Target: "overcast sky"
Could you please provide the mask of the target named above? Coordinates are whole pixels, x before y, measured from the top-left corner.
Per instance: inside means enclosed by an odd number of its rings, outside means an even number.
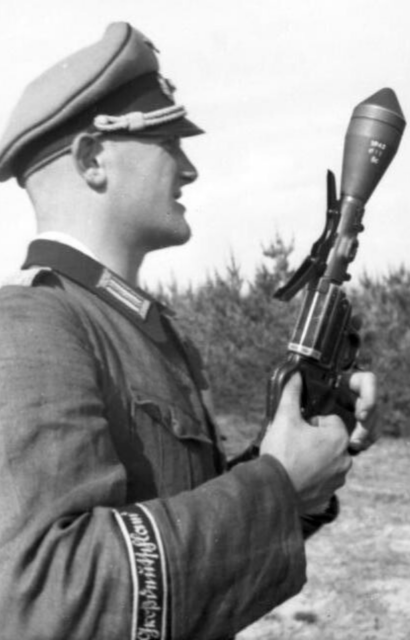
[[[324,225],[326,169],[333,169],[340,183],[343,141],[352,110],[358,103],[385,86],[394,88],[405,114],[410,120],[410,4],[405,0],[156,0],[20,0],[13,2],[4,0],[0,9],[0,74],[1,80],[0,125],[3,129],[12,108],[27,82],[64,56],[101,38],[107,23],[125,19],[150,36],[160,50],[162,70],[178,86],[177,99],[187,107],[191,117],[208,132],[184,145],[200,172],[200,180],[186,189],[187,214],[194,236],[187,246],[153,254],[144,265],[143,279],[151,285],[159,280],[168,281],[172,273],[179,283],[200,282],[208,271],[223,270],[232,252],[248,277],[262,257],[261,249],[279,232],[285,240],[295,239],[294,264],[307,253]],[[410,126],[394,161],[368,203],[358,257],[352,269],[353,276],[365,270],[381,274],[403,263],[410,267],[410,147]],[[33,216],[24,192],[13,182],[0,184],[0,275],[18,266],[34,229]]]

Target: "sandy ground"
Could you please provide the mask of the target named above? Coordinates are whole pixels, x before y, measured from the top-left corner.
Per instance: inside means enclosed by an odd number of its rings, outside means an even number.
[[[308,570],[308,582],[302,593],[275,610],[237,636],[239,640],[410,640],[410,441],[398,440],[384,440],[356,459],[347,485],[340,493],[342,512],[337,521],[320,532],[307,544]]]

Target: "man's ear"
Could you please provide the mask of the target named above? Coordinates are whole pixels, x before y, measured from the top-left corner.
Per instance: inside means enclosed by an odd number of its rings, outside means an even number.
[[[92,189],[100,190],[106,186],[107,178],[104,163],[102,158],[103,146],[97,136],[87,133],[81,133],[74,138],[71,150],[73,161],[78,173]]]

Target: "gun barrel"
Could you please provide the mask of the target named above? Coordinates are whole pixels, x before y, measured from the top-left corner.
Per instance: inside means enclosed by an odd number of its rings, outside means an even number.
[[[364,209],[361,200],[350,196],[343,196],[340,202],[340,220],[335,241],[325,272],[325,276],[334,283],[341,284],[350,277],[347,273],[348,268],[351,262],[355,259],[359,244],[358,235],[364,228],[361,221],[364,213]]]
[[[317,287],[307,289],[291,339],[288,345],[288,351],[303,357],[320,362],[322,368],[331,369],[337,366],[337,356],[343,336],[350,319],[351,306],[342,288],[330,282],[328,278],[322,278]]]

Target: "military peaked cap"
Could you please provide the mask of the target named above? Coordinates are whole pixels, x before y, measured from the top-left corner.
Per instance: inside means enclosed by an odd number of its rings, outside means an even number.
[[[151,41],[128,23],[118,22],[109,25],[100,41],[75,53],[46,71],[27,87],[12,113],[7,127],[0,141],[0,182],[15,176],[20,179],[69,150],[74,136],[81,131],[119,132],[137,136],[162,135],[188,136],[199,134],[203,131],[185,117],[187,112],[184,107],[175,103],[173,95],[174,86],[160,74],[156,50]]]

